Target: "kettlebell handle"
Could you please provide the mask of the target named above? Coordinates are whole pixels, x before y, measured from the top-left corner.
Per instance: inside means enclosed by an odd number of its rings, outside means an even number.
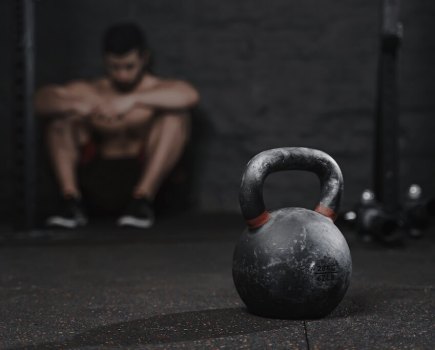
[[[333,221],[335,220],[339,209],[340,201],[343,190],[343,179],[341,171],[338,165],[333,158],[324,152],[314,149],[298,147],[290,147],[286,148],[279,148],[263,151],[251,159],[246,168],[242,179],[239,200],[242,213],[249,228],[257,228],[265,224],[269,219],[269,214],[266,210],[263,198],[263,184],[267,176],[274,172],[289,170],[305,170],[315,173],[319,177],[321,188],[321,197],[318,205],[316,206],[315,211],[329,218]]]

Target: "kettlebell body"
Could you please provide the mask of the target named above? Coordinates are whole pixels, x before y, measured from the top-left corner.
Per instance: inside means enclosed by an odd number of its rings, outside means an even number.
[[[250,312],[261,316],[294,319],[310,319],[323,317],[328,314],[340,303],[349,286],[352,268],[350,252],[345,239],[332,220],[339,201],[334,193],[340,195],[342,191],[342,178],[337,165],[330,157],[320,151],[301,148],[287,148],[265,151],[255,158],[249,163],[242,182],[240,200],[243,214],[248,223],[248,227],[242,234],[235,248],[233,259],[233,280],[238,293]],[[266,175],[278,169],[282,170],[289,169],[302,169],[315,171],[321,178],[322,196],[333,200],[321,202],[315,211],[302,208],[285,208],[271,212],[265,211],[262,199],[262,185]],[[313,154],[329,161],[322,164],[328,169],[322,173],[317,167],[318,157],[312,158]],[[339,181],[331,180],[331,169],[329,163],[331,159],[334,165],[332,173],[336,174]]]

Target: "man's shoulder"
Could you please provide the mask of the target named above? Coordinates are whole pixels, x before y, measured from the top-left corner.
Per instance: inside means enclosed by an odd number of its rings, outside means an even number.
[[[181,79],[180,79],[161,77],[154,75],[149,74],[144,77],[141,83],[141,88],[147,89],[149,88],[162,87],[167,86],[172,84],[183,83],[187,83],[187,82]]]
[[[161,78],[157,76],[151,74],[147,74],[142,77],[139,87],[140,89],[145,88],[143,89],[151,88],[155,87],[161,80]]]
[[[70,91],[75,92],[82,92],[95,91],[96,89],[96,80],[92,80],[76,79],[78,80],[73,80],[68,82],[63,85],[63,87]]]

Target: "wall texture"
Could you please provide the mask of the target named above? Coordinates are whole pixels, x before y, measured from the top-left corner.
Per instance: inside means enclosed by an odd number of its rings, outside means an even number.
[[[283,146],[301,146],[319,148],[331,154],[342,167],[345,180],[345,208],[352,207],[363,189],[371,185],[372,140],[378,46],[378,34],[380,1],[337,1],[240,0],[236,1],[208,0],[61,0],[39,0],[37,4],[37,85],[52,82],[63,82],[76,78],[91,78],[103,73],[100,50],[100,37],[106,26],[114,22],[125,20],[134,20],[147,32],[153,51],[155,72],[163,76],[187,79],[197,86],[202,96],[199,116],[203,137],[195,145],[198,157],[192,193],[198,209],[207,211],[224,210],[238,210],[237,197],[241,174],[247,161],[255,154],[265,149]],[[431,0],[402,1],[402,18],[406,29],[400,60],[401,129],[400,140],[402,187],[414,182],[421,183],[428,193],[435,194],[435,150],[433,136],[435,129],[435,67],[435,43],[430,34],[435,32],[435,4]],[[318,195],[318,184],[314,176],[295,172],[272,175],[265,185],[266,204],[273,208],[288,205],[313,206]],[[2,107],[2,114],[8,114],[7,107]],[[5,86],[2,82],[2,105]]]

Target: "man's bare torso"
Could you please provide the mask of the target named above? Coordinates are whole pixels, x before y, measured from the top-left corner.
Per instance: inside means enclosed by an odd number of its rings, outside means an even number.
[[[103,157],[109,158],[132,157],[138,154],[143,146],[144,136],[147,132],[148,128],[156,113],[154,109],[141,106],[136,106],[132,108],[126,113],[122,115],[117,115],[113,109],[116,109],[116,105],[123,98],[130,94],[141,92],[146,92],[147,89],[152,89],[160,80],[153,76],[148,75],[143,77],[138,85],[133,91],[126,93],[120,93],[114,89],[107,78],[104,78],[89,82],[84,82],[82,88],[82,93],[94,103],[99,105],[109,113],[102,114],[97,112],[91,113],[89,117],[78,122],[79,130],[80,143],[83,144],[92,140],[97,146],[100,153]],[[107,114],[112,115],[107,118]]]
[[[38,89],[34,100],[36,112],[42,116],[59,118],[75,124],[79,143],[81,145],[92,140],[96,142],[101,155],[105,157],[128,157],[137,155],[147,141],[147,134],[155,118],[161,114],[168,113],[179,116],[198,103],[199,96],[197,91],[188,83],[180,80],[172,80],[160,79],[146,72],[139,77],[139,81],[126,92],[116,86],[120,81],[114,82],[113,77],[106,77],[92,81],[75,81],[62,85],[48,85]]]

